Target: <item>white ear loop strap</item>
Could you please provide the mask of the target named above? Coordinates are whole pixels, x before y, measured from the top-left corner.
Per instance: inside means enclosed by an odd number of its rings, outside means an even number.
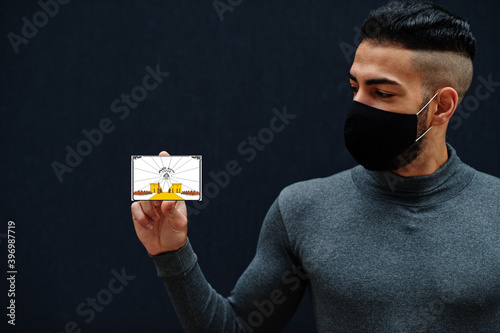
[[[439,93],[439,90],[429,101],[416,115],[418,116],[432,101]],[[433,126],[431,126],[420,136],[415,140],[415,142],[419,141]]]

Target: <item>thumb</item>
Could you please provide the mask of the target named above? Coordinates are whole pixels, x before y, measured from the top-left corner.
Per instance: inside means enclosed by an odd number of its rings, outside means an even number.
[[[179,211],[178,207],[179,203],[178,201],[163,201],[161,205],[161,210],[169,222],[173,229],[181,231],[186,227],[187,223],[187,217]]]

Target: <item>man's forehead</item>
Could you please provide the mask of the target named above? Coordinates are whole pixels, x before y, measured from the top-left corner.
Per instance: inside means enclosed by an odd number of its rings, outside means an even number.
[[[402,47],[390,44],[379,45],[363,41],[358,47],[354,61],[350,71],[350,74],[363,81],[381,78],[386,78],[393,81],[399,82],[402,86],[406,86],[416,84],[420,84],[421,80],[421,76],[416,71],[411,59],[415,52]]]

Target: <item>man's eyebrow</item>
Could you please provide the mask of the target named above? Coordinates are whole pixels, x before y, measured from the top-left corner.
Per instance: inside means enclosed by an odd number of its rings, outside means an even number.
[[[368,85],[387,84],[392,85],[396,85],[400,86],[402,85],[398,82],[387,78],[382,77],[382,78],[371,79],[366,81],[365,84]],[[358,82],[357,78],[355,76],[350,73],[348,74],[350,79],[356,82]]]

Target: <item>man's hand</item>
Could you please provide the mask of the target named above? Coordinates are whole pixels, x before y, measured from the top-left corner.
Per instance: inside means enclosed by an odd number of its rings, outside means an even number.
[[[187,238],[187,211],[184,201],[137,201],[131,204],[132,217],[137,236],[148,252],[152,255],[157,255],[165,252],[177,250],[186,244]],[[162,151],[158,156],[169,156],[168,152]]]

